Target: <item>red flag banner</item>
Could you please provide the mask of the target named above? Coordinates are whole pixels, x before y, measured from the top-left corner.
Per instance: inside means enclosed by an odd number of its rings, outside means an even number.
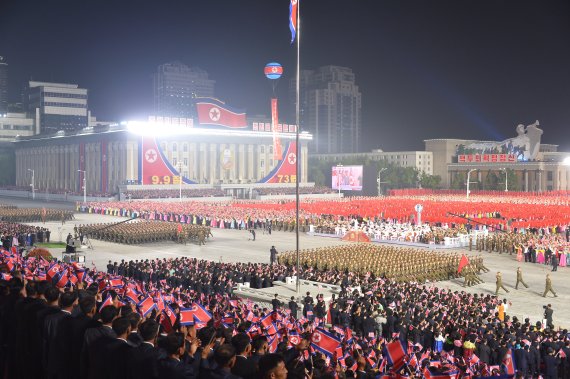
[[[462,269],[469,264],[469,262],[468,258],[464,255],[462,255],[462,256],[459,263],[457,272],[460,273],[461,273]]]
[[[222,103],[214,100],[209,100],[207,101],[201,101],[196,103],[196,108],[198,116],[198,122],[202,125],[213,125],[222,126],[230,128],[247,128],[246,114],[245,111],[233,109]]]

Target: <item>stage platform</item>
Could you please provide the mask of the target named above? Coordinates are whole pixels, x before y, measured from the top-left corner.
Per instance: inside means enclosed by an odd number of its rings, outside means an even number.
[[[273,287],[258,289],[249,288],[248,284],[244,285],[239,284],[234,290],[234,294],[242,298],[250,300],[264,307],[271,309],[272,307],[271,301],[274,299],[275,293],[286,308],[293,295],[299,307],[299,312],[301,312],[303,307],[303,299],[308,291],[315,301],[318,294],[322,294],[325,301],[328,304],[332,298],[333,294],[339,295],[341,289],[340,286],[317,282],[306,280],[300,280],[300,293],[296,292],[296,279],[287,277],[286,282],[276,281],[273,282]]]

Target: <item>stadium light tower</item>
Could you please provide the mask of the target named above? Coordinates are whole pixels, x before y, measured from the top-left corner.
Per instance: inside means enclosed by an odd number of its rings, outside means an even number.
[[[466,195],[467,199],[469,199],[470,193],[470,176],[472,172],[477,171],[477,169],[470,169],[468,172],[467,176],[466,191]]]
[[[33,200],[35,200],[35,170],[33,169],[26,169],[32,173],[31,182],[32,197]]]
[[[83,185],[83,201],[85,205],[86,203],[86,171],[84,170],[77,170],[78,172],[82,172],[83,174],[83,181],[82,179]]]

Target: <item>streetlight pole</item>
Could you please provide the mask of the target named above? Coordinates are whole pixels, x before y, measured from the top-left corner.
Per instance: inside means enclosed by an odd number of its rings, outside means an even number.
[[[33,169],[26,169],[32,173],[31,182],[32,195],[32,199],[35,200],[35,170]]]
[[[77,170],[77,171],[82,173],[83,175],[83,181],[82,179],[83,185],[83,196],[84,204],[86,204],[86,171],[84,170]]]
[[[502,168],[501,171],[504,171],[505,175],[505,192],[508,192],[508,172],[506,168]]]
[[[378,196],[380,196],[382,195],[381,188],[382,181],[381,180],[381,173],[388,169],[387,168],[383,168],[378,171],[377,182]]]
[[[339,199],[341,196],[341,169],[343,166],[343,165],[339,163],[336,167],[337,167],[337,179],[338,191]]]
[[[466,192],[466,196],[468,200],[469,199],[470,193],[470,174],[475,171],[476,171],[476,169],[472,169],[468,171],[466,187],[467,188]]]
[[[182,201],[182,163],[183,162],[179,161],[177,167],[178,165],[179,181],[179,200]]]

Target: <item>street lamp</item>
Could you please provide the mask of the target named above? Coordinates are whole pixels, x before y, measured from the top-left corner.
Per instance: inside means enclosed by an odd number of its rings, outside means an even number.
[[[31,181],[32,199],[35,200],[35,170],[31,169],[26,169],[32,173]]]
[[[183,166],[181,161],[179,161],[177,167],[178,167],[179,179],[179,200],[182,201],[182,170]]]
[[[472,169],[468,171],[467,178],[466,189],[467,187],[466,194],[467,199],[469,199],[470,193],[470,174],[475,171],[477,171],[476,169]]]
[[[388,169],[387,168],[383,168],[378,171],[377,182],[378,196],[380,196],[382,195],[381,190],[381,185],[383,182],[381,180],[381,173]]]
[[[341,173],[340,171],[343,166],[343,165],[339,163],[336,167],[337,167],[337,181],[338,189],[339,199],[341,196]]]
[[[508,172],[506,168],[502,168],[499,170],[504,171],[505,175],[505,192],[508,192]]]
[[[84,170],[76,170],[79,172],[83,173],[83,188],[84,200],[84,204],[86,204],[86,171]]]

